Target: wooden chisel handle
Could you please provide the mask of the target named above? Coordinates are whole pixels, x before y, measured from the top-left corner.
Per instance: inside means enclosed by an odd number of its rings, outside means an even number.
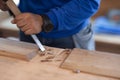
[[[14,2],[12,1],[14,0],[7,0],[6,3],[9,8],[14,15],[15,16],[19,16],[17,15],[21,14],[21,12]],[[40,49],[41,51],[45,51],[45,48],[44,47],[39,40],[36,35],[31,35],[31,36]]]
[[[14,2],[12,1],[14,0],[7,0],[6,3],[9,8],[14,15],[15,16],[17,16],[22,13],[20,11]]]

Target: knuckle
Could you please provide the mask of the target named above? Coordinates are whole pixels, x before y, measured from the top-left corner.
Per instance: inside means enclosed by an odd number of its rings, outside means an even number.
[[[19,19],[19,15],[17,16],[16,16],[14,20],[15,20],[16,23]]]
[[[41,31],[37,30],[35,31],[38,33]]]
[[[25,15],[27,18],[31,16],[30,15],[29,13],[25,13]]]
[[[20,29],[24,32],[26,31],[22,28]]]
[[[26,31],[25,34],[28,35],[30,34]]]
[[[21,31],[25,32],[22,28]]]
[[[15,24],[19,27],[20,27],[20,24],[19,23]]]
[[[24,27],[20,24],[16,24],[19,28]]]

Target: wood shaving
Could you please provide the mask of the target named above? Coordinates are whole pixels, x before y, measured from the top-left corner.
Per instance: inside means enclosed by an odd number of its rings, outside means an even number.
[[[73,70],[74,73],[80,73],[80,70],[76,69],[77,70]]]
[[[49,56],[47,57],[45,58],[47,59],[52,59],[56,56]]]
[[[54,60],[57,61],[63,61],[61,60]]]
[[[65,53],[68,54],[70,54],[72,50],[70,49],[65,49]]]
[[[52,62],[52,60],[44,59],[46,60],[41,60],[41,62]]]

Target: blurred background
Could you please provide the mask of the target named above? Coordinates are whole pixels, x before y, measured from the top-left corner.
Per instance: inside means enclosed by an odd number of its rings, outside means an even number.
[[[100,51],[116,53],[120,53],[120,0],[101,0],[101,5],[99,11],[93,16],[91,20],[93,27],[93,28],[95,35],[96,50]],[[11,24],[12,16],[9,16],[8,12],[4,12],[0,11],[0,37],[8,38],[11,39],[18,40],[19,34],[19,30],[16,26],[16,25]],[[19,2],[19,0],[14,0],[17,5]]]
[[[95,33],[96,49],[96,50],[100,51],[109,52],[116,53],[120,53],[120,0],[101,0],[101,5],[99,11],[92,17],[93,29]]]

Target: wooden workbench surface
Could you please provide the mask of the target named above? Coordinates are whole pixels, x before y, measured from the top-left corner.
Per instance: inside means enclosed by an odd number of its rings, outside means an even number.
[[[29,62],[24,61],[12,58],[11,58],[0,56],[0,80],[118,80],[120,79],[116,79],[100,76],[85,73],[81,73],[83,72],[76,74],[78,73],[74,73],[71,71],[59,68],[59,66],[61,63],[61,61],[45,62],[41,62],[41,60],[45,58],[45,56],[41,57],[42,56],[38,55],[35,57]],[[68,54],[61,54],[57,59],[63,60],[67,55]]]

